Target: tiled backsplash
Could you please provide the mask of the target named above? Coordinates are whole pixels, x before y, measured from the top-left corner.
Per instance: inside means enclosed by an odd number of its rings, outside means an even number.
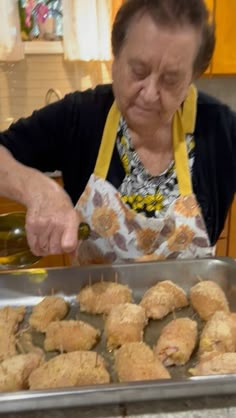
[[[28,116],[34,110],[44,106],[47,92],[50,88],[59,90],[62,96],[69,92],[77,90],[83,90],[101,83],[107,83],[111,81],[110,75],[111,73],[111,63],[105,62],[68,62],[64,60],[62,55],[26,55],[25,60],[15,63],[0,63],[0,129],[2,130],[8,127],[11,122],[22,116]]]
[[[236,76],[213,76],[215,77],[210,77],[199,79],[197,83],[198,88],[219,99],[223,102],[228,104],[230,107],[236,111]]]
[[[7,128],[12,121],[17,119],[22,116],[27,116],[34,110],[44,106],[47,91],[51,88],[58,90],[62,96],[69,92],[76,90],[83,90],[101,83],[107,83],[111,81],[111,63],[87,62],[72,62],[64,61],[63,55],[26,55],[24,60],[16,63],[0,63],[0,130]],[[197,83],[200,88],[218,97],[236,110],[236,77],[213,77],[211,78],[204,78]]]

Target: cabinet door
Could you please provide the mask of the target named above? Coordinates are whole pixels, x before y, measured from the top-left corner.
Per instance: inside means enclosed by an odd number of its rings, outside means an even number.
[[[212,12],[214,7],[214,0],[205,0],[205,3],[209,11]]]
[[[205,0],[205,3],[211,15],[213,14],[214,10],[214,0]],[[211,73],[211,63],[207,69],[204,74],[208,74]],[[212,17],[213,19],[215,18],[213,17]]]
[[[227,256],[227,249],[228,247],[227,238],[222,238],[224,239],[219,239],[217,243],[216,250],[216,256]]]
[[[227,256],[228,250],[229,229],[229,222],[230,216],[229,213],[225,222],[224,228],[222,231],[216,246],[216,255],[219,256]]]
[[[227,254],[229,257],[236,258],[236,196],[231,206],[230,214],[229,227],[229,231],[228,250],[228,254]]]
[[[114,0],[110,3],[112,4],[111,9],[111,23],[113,23],[115,17],[118,10],[124,1],[122,0]]]
[[[213,59],[212,68],[213,74],[236,74],[236,0],[215,0],[215,9],[216,31],[216,47]]]

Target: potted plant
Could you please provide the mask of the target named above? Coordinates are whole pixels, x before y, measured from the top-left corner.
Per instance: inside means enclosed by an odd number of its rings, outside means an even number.
[[[53,6],[57,3],[55,0],[39,1],[31,0],[27,0],[23,2],[20,0],[18,1],[19,7],[21,24],[22,34],[22,39],[26,40],[30,38],[31,32],[35,23],[37,26],[40,38],[52,40],[56,38],[55,23],[55,19],[58,14],[61,15],[61,12]]]
[[[57,9],[52,6],[55,4],[55,0],[49,0],[44,2],[40,2],[36,5],[35,12],[38,16],[37,23],[39,30],[39,37],[45,39],[50,40],[54,40],[57,38],[56,31],[56,19],[57,15],[61,15],[61,12]]]

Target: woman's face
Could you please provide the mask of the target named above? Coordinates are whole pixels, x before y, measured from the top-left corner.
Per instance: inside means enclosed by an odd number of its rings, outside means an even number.
[[[148,131],[170,123],[173,115],[185,98],[187,94],[188,88],[191,83],[193,74],[193,65],[200,43],[200,35],[195,29],[189,26],[173,29],[165,28],[162,26],[157,26],[150,16],[144,15],[138,19],[134,20],[130,26],[125,42],[119,54],[114,60],[112,69],[114,94],[119,108],[131,129],[136,130],[143,129]]]

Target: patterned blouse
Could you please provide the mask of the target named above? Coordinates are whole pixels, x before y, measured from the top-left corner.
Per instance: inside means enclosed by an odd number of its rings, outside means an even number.
[[[153,217],[160,218],[164,216],[169,206],[179,195],[179,191],[178,187],[174,159],[164,172],[156,176],[151,176],[144,167],[138,155],[132,145],[130,134],[125,120],[121,117],[119,124],[117,135],[116,144],[126,175],[119,189],[122,199],[130,208],[139,213],[143,214],[147,217]],[[195,144],[193,135],[187,134],[186,139],[190,171],[192,171],[194,160],[194,152]]]

